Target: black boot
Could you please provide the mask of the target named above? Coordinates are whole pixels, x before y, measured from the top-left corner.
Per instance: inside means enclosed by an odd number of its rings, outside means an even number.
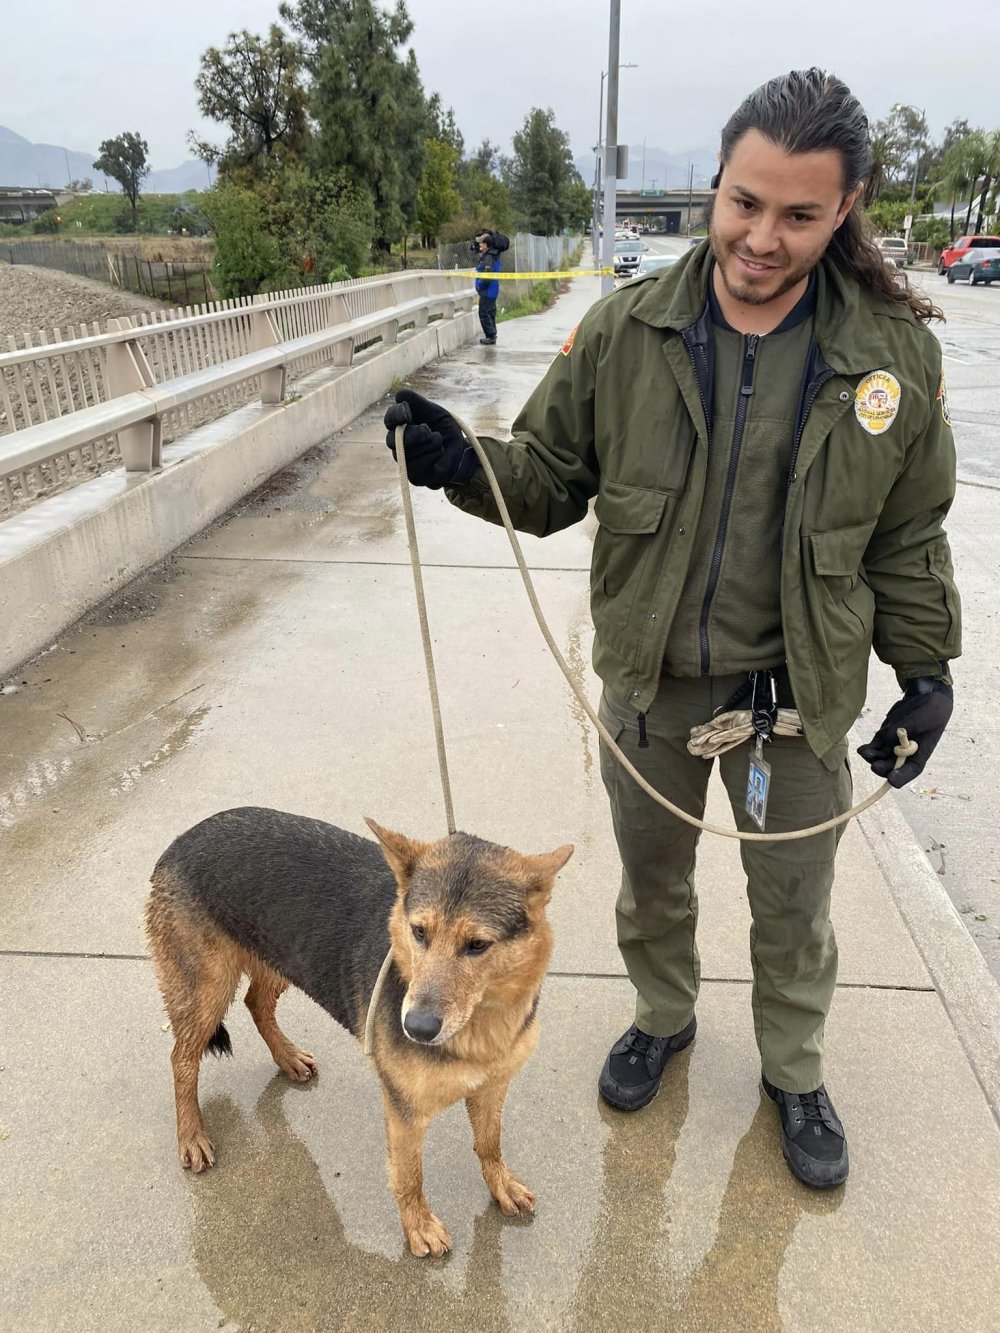
[[[480,339],[480,345],[495,345],[497,340],[496,337],[484,337]]]
[[[815,1188],[828,1188],[840,1185],[847,1179],[849,1168],[848,1148],[843,1128],[823,1084],[813,1092],[800,1094],[788,1093],[777,1088],[762,1076],[762,1087],[767,1096],[778,1105],[781,1120],[783,1155],[793,1174],[804,1183]]]
[[[639,1109],[649,1103],[658,1093],[663,1072],[671,1055],[691,1044],[696,1034],[696,1021],[694,1017],[681,1032],[669,1037],[654,1037],[641,1031],[634,1023],[613,1046],[599,1076],[599,1092],[607,1102],[618,1109],[628,1111]]]

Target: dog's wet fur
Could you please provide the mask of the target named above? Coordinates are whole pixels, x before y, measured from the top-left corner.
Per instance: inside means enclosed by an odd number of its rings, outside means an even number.
[[[389,1178],[411,1252],[439,1256],[451,1248],[450,1236],[425,1201],[422,1180],[422,1143],[432,1116],[464,1097],[485,1182],[504,1213],[534,1212],[534,1195],[507,1169],[500,1151],[501,1113],[509,1081],[528,1059],[538,1041],[537,1003],[553,943],[545,912],[556,875],[573,853],[568,845],[544,855],[526,855],[461,832],[433,842],[417,842],[366,819],[378,843],[315,819],[263,808],[247,807],[217,813],[176,838],[155,866],[145,917],[150,949],[175,1039],[172,1056],[180,1161],[197,1174],[216,1161],[198,1105],[198,1071],[205,1052],[232,1053],[224,1020],[243,974],[250,978],[245,1002],[277,1065],[293,1080],[307,1080],[317,1072],[316,1059],[284,1036],[275,1019],[276,1002],[288,985],[297,985],[361,1041],[378,972],[391,946],[392,960],[374,1018],[373,1058],[382,1086],[387,1133]]]

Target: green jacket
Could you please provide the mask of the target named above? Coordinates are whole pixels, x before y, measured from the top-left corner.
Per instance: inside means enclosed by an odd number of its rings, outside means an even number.
[[[789,679],[810,746],[821,756],[845,736],[864,704],[871,647],[904,680],[917,676],[942,676],[960,651],[960,609],[943,521],[955,494],[955,457],[937,339],[902,306],[883,303],[825,259],[819,267],[814,344],[803,385],[797,444],[788,481],[781,545],[781,611]],[[595,669],[613,695],[645,714],[657,694],[668,630],[687,572],[705,486],[710,427],[707,412],[705,345],[711,338],[705,303],[711,255],[704,244],[649,280],[627,285],[591,308],[514,421],[512,442],[482,439],[517,528],[543,537],[584,518],[593,497],[598,525],[590,575]],[[481,467],[467,484],[447,490],[450,501],[467,512],[500,521]]]

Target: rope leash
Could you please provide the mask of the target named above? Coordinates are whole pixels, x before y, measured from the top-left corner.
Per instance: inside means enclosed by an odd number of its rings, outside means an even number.
[[[806,829],[773,834],[744,832],[711,824],[692,816],[653,788],[623,753],[576,682],[544,618],[521,548],[492,467],[474,431],[458,417],[454,418],[475,451],[485,473],[502,520],[538,626],[572,692],[613,755],[645,793],[676,817],[700,830],[740,841],[773,842],[798,840],[836,827],[870,808],[891,789],[888,781],[852,810]],[[395,449],[434,725],[448,833],[456,831],[440,707],[412,503],[405,462],[404,425],[395,430]],[[742,743],[754,735],[750,712],[729,712],[692,731],[691,752],[709,758]],[[366,1057],[372,1057],[375,1015],[392,959],[391,946],[379,972],[367,1010],[363,1046]],[[801,735],[801,725],[796,711],[781,709],[775,734]],[[899,745],[894,749],[897,769],[918,746],[908,738],[904,728],[897,731]]]
[[[509,540],[535,619],[550,650],[575,697],[613,755],[645,793],[673,815],[699,830],[740,841],[777,842],[798,840],[835,828],[870,808],[891,789],[887,781],[865,800],[844,813],[805,829],[776,833],[756,833],[727,828],[703,821],[683,810],[653,788],[622,751],[579,687],[544,618],[519,542],[492,466],[474,431],[466,422],[455,416],[456,422],[475,451],[484,471]],[[418,596],[425,656],[431,678],[432,707],[435,711],[435,727],[439,740],[439,760],[443,753],[443,741],[426,616],[421,587]],[[406,476],[403,439],[404,427],[398,426],[395,433],[396,454],[409,532],[413,532],[408,480]],[[909,740],[904,728],[897,730],[899,743],[894,749],[897,769],[917,748],[916,743]],[[441,768],[447,810],[451,811],[451,799],[446,766],[442,761]],[[410,550],[415,579],[419,583],[419,561],[414,538]]]

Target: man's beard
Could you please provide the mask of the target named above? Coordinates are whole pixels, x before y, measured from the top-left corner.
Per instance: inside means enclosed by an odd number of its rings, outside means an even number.
[[[734,253],[730,247],[723,247],[714,230],[710,228],[709,237],[712,250],[724,286],[730,297],[747,305],[765,305],[783,296],[797,285],[813,271],[821,257],[821,253],[814,256],[796,268],[783,270],[783,275],[776,289],[765,292],[759,290],[751,284],[736,286],[730,279],[726,260]]]

